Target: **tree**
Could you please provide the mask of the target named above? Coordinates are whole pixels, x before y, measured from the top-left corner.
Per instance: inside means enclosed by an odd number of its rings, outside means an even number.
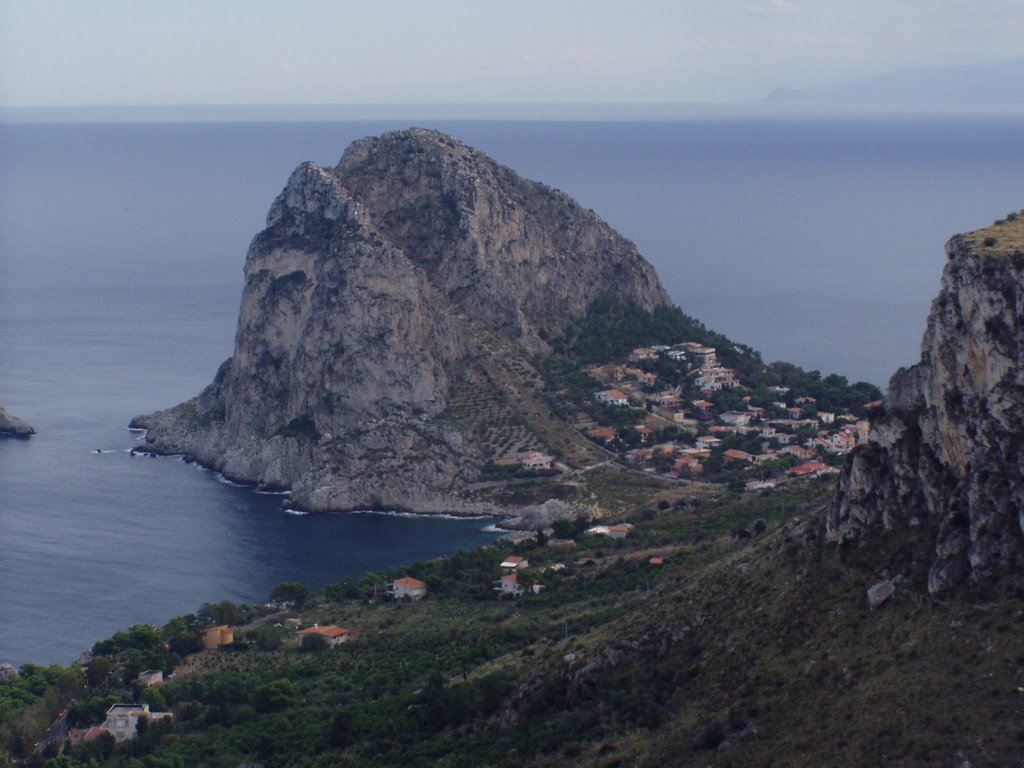
[[[308,598],[310,591],[304,584],[296,581],[286,581],[280,583],[274,587],[270,595],[270,599],[276,603],[291,603],[297,608],[302,608]]]

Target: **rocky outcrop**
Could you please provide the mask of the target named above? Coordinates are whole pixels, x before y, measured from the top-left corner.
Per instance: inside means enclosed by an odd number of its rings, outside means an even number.
[[[4,407],[0,406],[0,436],[11,436],[21,438],[27,438],[32,435],[36,434],[36,430],[28,423],[8,413]]]
[[[233,356],[221,366],[212,384],[193,400],[132,422],[147,429],[144,450],[186,455],[235,479],[292,490],[293,503],[307,509],[399,508],[427,512],[482,512],[490,509],[461,499],[460,492],[479,478],[483,455],[478,438],[460,415],[456,399],[487,395],[503,381],[509,397],[534,398],[528,380],[515,387],[502,377],[509,370],[529,371],[529,358],[547,353],[546,338],[561,331],[601,295],[650,310],[670,302],[654,271],[630,243],[563,193],[524,179],[448,135],[413,128],[353,143],[335,169],[301,164],[269,211],[266,228],[252,241],[245,267],[245,284]]]
[[[884,412],[873,424],[870,444],[854,452],[841,475],[839,489],[827,515],[827,537],[834,542],[857,542],[873,531],[909,530],[934,541],[934,558],[927,578],[930,592],[943,592],[967,579],[984,580],[1021,565],[1024,554],[1024,266],[1024,222],[1014,214],[989,228],[952,238],[948,244],[941,291],[932,305],[919,364],[897,372],[890,382]]]

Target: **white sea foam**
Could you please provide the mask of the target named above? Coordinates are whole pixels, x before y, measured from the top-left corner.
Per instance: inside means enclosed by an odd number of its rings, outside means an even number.
[[[353,510],[345,512],[336,512],[331,514],[347,514],[376,515],[393,517],[410,518],[438,519],[447,520],[476,520],[487,519],[491,516],[485,515],[459,515],[443,513],[420,513],[404,511],[386,510]]]
[[[298,516],[304,516],[309,514],[309,512],[304,510],[287,508],[283,510],[287,514]]]

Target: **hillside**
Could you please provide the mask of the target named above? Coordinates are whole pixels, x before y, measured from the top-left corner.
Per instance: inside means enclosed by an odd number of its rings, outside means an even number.
[[[273,618],[278,623],[337,625],[354,629],[355,639],[336,648],[297,649],[296,630],[268,625],[237,634],[234,645],[189,656],[177,679],[149,689],[123,683],[145,667],[176,664],[177,655],[158,651],[164,637],[179,651],[193,622],[222,620],[238,609],[224,603],[172,622],[157,634],[142,626],[96,645],[96,655],[79,681],[72,715],[81,727],[100,721],[110,703],[139,696],[155,710],[173,711],[174,723],[153,725],[140,739],[116,748],[102,739],[72,747],[59,765],[382,766],[578,765],[807,766],[835,765],[998,766],[1017,764],[1024,755],[1018,724],[1024,716],[1024,636],[1021,627],[1019,579],[984,593],[938,602],[915,584],[895,578],[895,594],[876,610],[869,607],[866,590],[888,574],[863,555],[823,543],[822,506],[833,485],[826,480],[755,498],[662,495],[622,541],[575,532],[575,548],[506,543],[325,588],[307,606]],[[513,599],[494,590],[502,560],[514,551],[530,560],[520,579],[545,585],[541,592]],[[428,597],[412,602],[386,599],[374,587],[406,573],[428,583]],[[31,707],[20,719],[8,716],[8,746],[32,735],[30,724],[47,720]],[[20,678],[40,692],[46,689],[44,669]],[[903,544],[889,540],[877,544],[898,554]],[[61,678],[51,671],[54,705]]]

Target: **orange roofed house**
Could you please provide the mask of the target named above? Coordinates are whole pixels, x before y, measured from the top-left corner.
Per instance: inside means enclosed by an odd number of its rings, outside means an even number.
[[[389,587],[388,592],[398,599],[402,598],[417,599],[421,598],[427,594],[427,584],[420,580],[410,577],[403,577],[393,581]]]
[[[299,644],[301,648],[304,644],[307,638],[316,635],[324,638],[329,647],[335,647],[351,639],[351,630],[333,625],[328,625],[320,626],[316,624],[298,632]]]
[[[515,570],[524,569],[529,567],[529,562],[525,557],[517,555],[508,555],[499,566],[503,569],[511,571]]]

